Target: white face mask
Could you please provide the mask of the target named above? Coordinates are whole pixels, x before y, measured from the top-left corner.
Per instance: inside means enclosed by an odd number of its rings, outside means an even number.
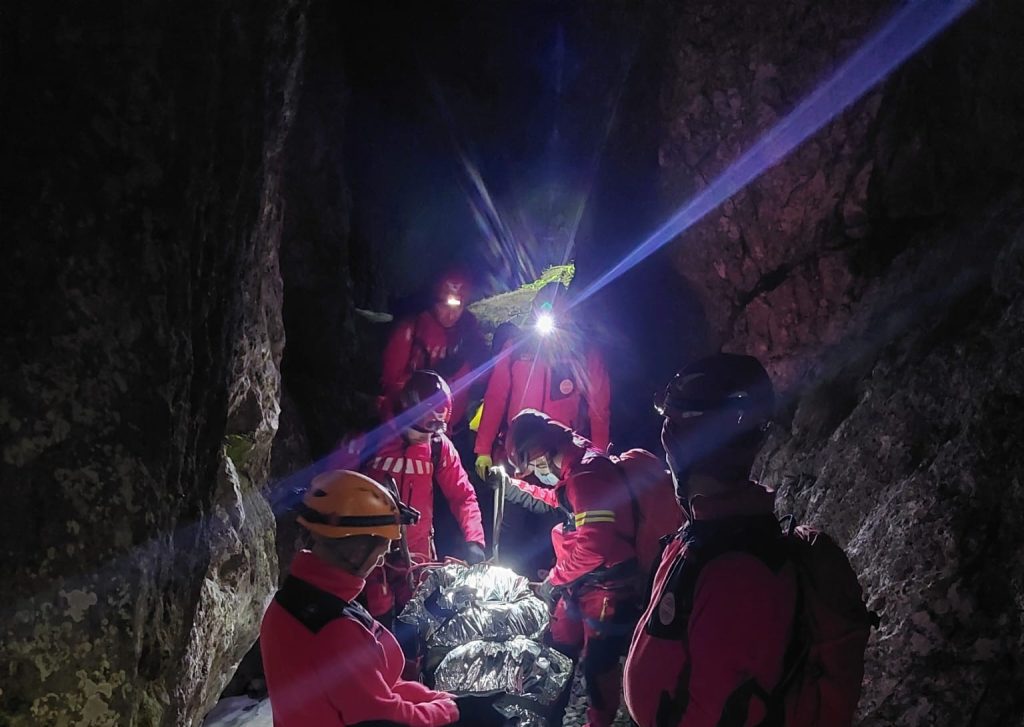
[[[546,486],[552,487],[558,484],[560,478],[550,471],[549,471],[545,474],[535,474],[536,478],[543,484]]]
[[[530,467],[533,474],[539,481],[546,486],[552,487],[558,484],[559,478],[552,470],[546,457],[540,457],[535,460],[530,462]]]

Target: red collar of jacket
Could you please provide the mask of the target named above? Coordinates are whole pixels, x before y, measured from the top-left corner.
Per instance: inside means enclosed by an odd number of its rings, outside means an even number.
[[[756,482],[747,482],[746,484],[728,492],[715,495],[697,495],[690,500],[690,507],[694,520],[712,520],[774,513],[775,492]]]
[[[319,589],[332,594],[348,602],[352,602],[359,594],[365,585],[365,580],[329,564],[308,550],[302,550],[294,558],[291,565],[290,574],[309,583]]]

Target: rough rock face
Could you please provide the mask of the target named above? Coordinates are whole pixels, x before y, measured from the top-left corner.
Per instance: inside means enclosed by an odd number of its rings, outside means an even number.
[[[781,507],[831,532],[846,545],[883,625],[871,644],[861,725],[1018,725],[1024,717],[1020,663],[1024,502],[1019,470],[1022,390],[1021,173],[1024,151],[1016,127],[1024,110],[1024,80],[1020,76],[1024,14],[1010,2],[980,3],[931,47],[758,180],[676,241],[671,252],[675,267],[701,300],[718,344],[762,357],[788,396],[760,474],[782,490]],[[698,190],[813,86],[875,24],[882,4],[788,2],[755,8],[741,3],[677,7],[670,32],[677,72],[666,81],[662,99],[665,118],[660,160],[667,195],[680,201]]]
[[[747,349],[774,362],[784,358],[787,377],[799,372],[799,363],[790,371],[789,363],[817,345],[839,341],[843,333],[842,321],[857,290],[844,251],[847,232],[863,235],[867,185],[873,163],[866,139],[878,114],[879,92],[874,93],[800,147],[795,153],[688,231],[674,258],[678,271],[699,291],[710,326],[721,343],[739,338]],[[661,97],[669,128],[658,153],[669,196],[680,201],[695,195],[774,124],[865,36],[886,3],[775,3],[766,7],[738,1],[679,10],[670,43],[674,73]],[[798,317],[807,323],[802,331],[793,330]]]
[[[272,516],[262,495],[278,413],[279,365],[283,343],[278,249],[282,212],[282,150],[294,105],[304,37],[302,2],[174,6],[151,2],[67,8],[53,14],[30,2],[4,7],[2,54],[5,234],[2,298],[0,429],[3,433],[0,479],[5,497],[0,543],[4,592],[0,642],[0,724],[190,725],[202,716],[251,642],[276,576]]]
[[[964,196],[974,197],[1016,173],[1012,159],[1020,159],[1021,145],[1013,129],[1014,113],[1021,108],[1022,88],[1012,69],[1019,67],[1020,51],[1014,42],[1021,22],[1011,3],[993,2],[974,10],[927,52],[804,143],[794,153],[688,231],[675,248],[674,265],[699,294],[718,343],[765,357],[779,382],[793,384],[819,352],[849,334],[848,321],[873,276],[902,249],[918,221],[951,212]],[[884,20],[887,3],[792,2],[763,7],[737,2],[677,9],[669,46],[676,66],[661,97],[667,126],[659,154],[667,196],[680,202],[698,192],[801,99]]]
[[[287,153],[287,209],[281,249],[281,262],[285,293],[284,318],[289,340],[281,372],[314,457],[323,456],[347,431],[368,426],[376,403],[366,392],[376,391],[378,367],[372,358],[382,347],[373,337],[369,323],[356,314],[356,306],[374,298],[379,287],[369,244],[350,229],[351,197],[344,172],[347,148],[345,117],[349,101],[343,53],[338,39],[342,25],[353,20],[346,16],[344,4],[317,2],[311,8],[309,47],[303,91]]]
[[[1024,717],[1024,678],[1018,662],[1024,647],[1024,561],[1024,484],[1019,473],[1024,447],[1017,433],[1024,396],[1024,222],[1019,194],[990,211],[990,222],[979,230],[961,228],[931,240],[927,255],[915,250],[895,260],[892,271],[863,303],[876,329],[887,333],[846,342],[855,353],[823,366],[814,386],[799,400],[768,449],[763,478],[781,487],[782,511],[796,512],[802,520],[821,525],[844,542],[882,625],[869,646],[866,692],[861,705],[862,725],[1019,725]]]

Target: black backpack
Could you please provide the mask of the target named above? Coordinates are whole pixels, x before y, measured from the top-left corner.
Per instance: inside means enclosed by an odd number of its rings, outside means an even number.
[[[744,724],[750,697],[756,695],[766,704],[768,712],[762,727],[850,727],[859,700],[864,671],[864,654],[871,628],[878,625],[878,616],[866,608],[858,579],[844,551],[829,536],[804,526],[796,527],[792,517],[783,529],[772,514],[715,521],[691,521],[677,536],[683,540],[686,551],[667,578],[664,592],[673,594],[676,600],[676,615],[668,625],[661,622],[656,608],[643,629],[657,638],[686,640],[696,583],[703,567],[720,555],[730,552],[743,552],[755,556],[776,573],[789,562],[794,566],[798,589],[792,637],[784,658],[783,677],[770,693],[751,679],[737,688],[726,703],[720,725]],[[676,725],[688,706],[689,668],[680,673],[675,695],[664,695],[657,714],[657,725]]]

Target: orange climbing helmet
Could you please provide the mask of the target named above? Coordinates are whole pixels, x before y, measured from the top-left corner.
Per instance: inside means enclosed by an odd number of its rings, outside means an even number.
[[[303,497],[297,520],[305,528],[318,535],[333,539],[364,535],[378,536],[391,540],[401,539],[401,526],[417,523],[420,513],[400,502],[393,480],[383,485],[362,474],[346,470],[335,470],[317,475]]]

